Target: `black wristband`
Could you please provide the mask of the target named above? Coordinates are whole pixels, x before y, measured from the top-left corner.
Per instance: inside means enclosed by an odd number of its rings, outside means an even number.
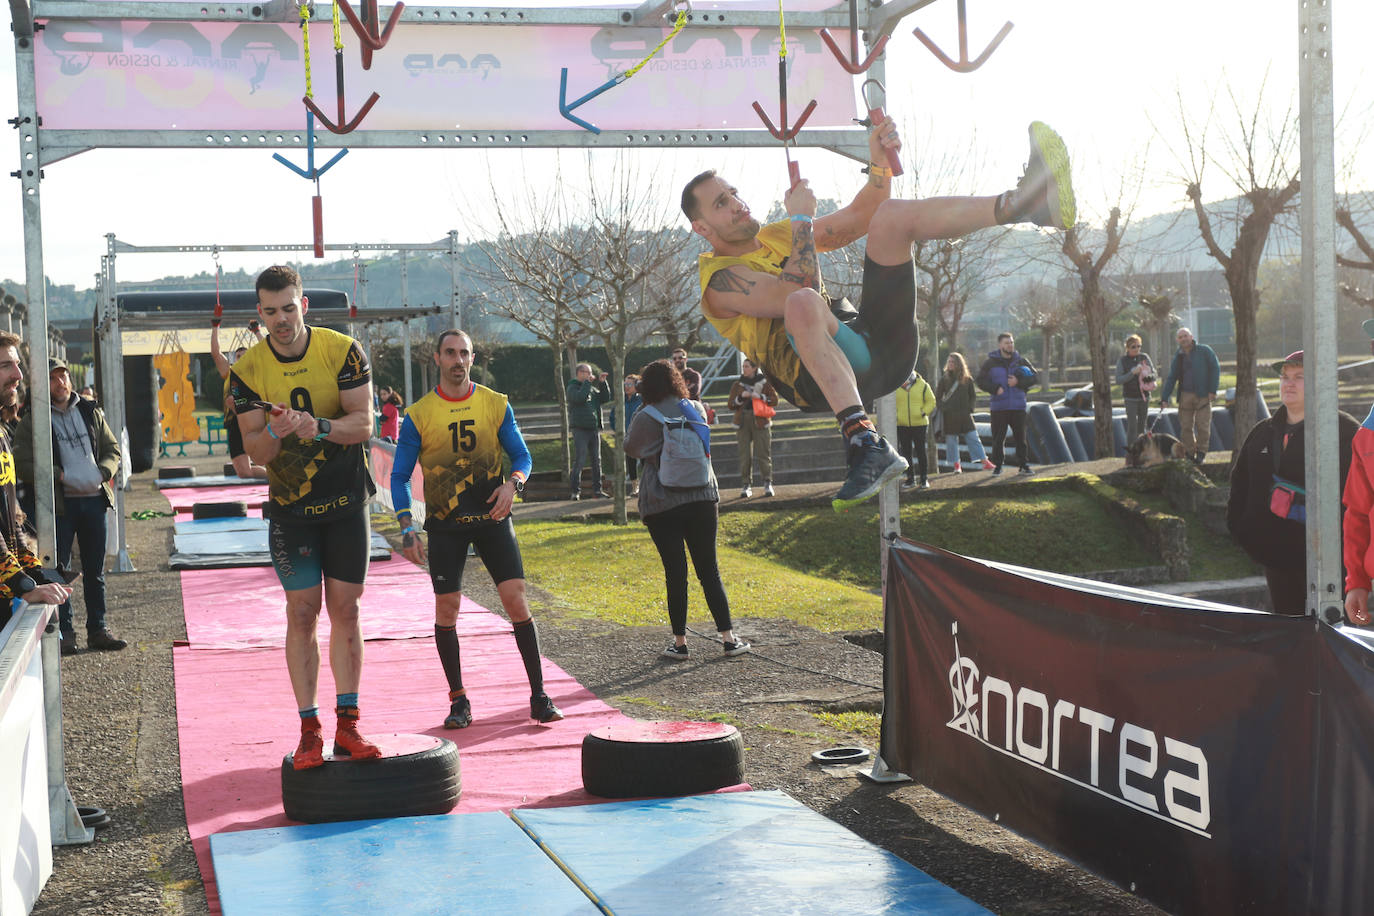
[[[39,586],[27,573],[20,571],[15,574],[4,581],[5,586],[8,588],[12,597],[21,597]]]

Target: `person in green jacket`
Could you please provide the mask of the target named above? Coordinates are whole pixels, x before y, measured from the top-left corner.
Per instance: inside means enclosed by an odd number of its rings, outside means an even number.
[[[566,390],[570,424],[575,454],[571,471],[571,499],[580,500],[581,473],[589,455],[595,496],[605,498],[609,496],[602,486],[601,443],[602,416],[600,407],[611,400],[612,396],[607,380],[608,372],[602,372],[594,378],[591,364],[581,363],[575,367],[576,378],[568,383]]]
[[[898,446],[899,452],[907,461],[908,467],[903,489],[916,488],[915,469],[919,467],[919,489],[928,489],[927,433],[930,419],[936,408],[935,396],[929,385],[918,372],[914,371],[896,392]]]

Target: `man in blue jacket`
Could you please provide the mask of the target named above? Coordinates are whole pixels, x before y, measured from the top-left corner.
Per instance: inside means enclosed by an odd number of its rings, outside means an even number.
[[[1013,334],[1003,331],[998,337],[998,349],[990,352],[979,370],[977,385],[992,396],[990,401],[993,472],[994,476],[1001,474],[1004,462],[1004,441],[1007,429],[1011,428],[1020,474],[1032,474],[1025,443],[1026,393],[1037,381],[1036,373],[1029,361],[1015,350]]]
[[[1209,346],[1196,342],[1190,329],[1182,326],[1177,332],[1176,337],[1179,347],[1174,356],[1169,374],[1162,390],[1162,407],[1168,405],[1176,383],[1179,389],[1178,416],[1181,443],[1192,460],[1199,465],[1203,462],[1210,439],[1212,403],[1216,395],[1220,379],[1219,361],[1215,353]]]

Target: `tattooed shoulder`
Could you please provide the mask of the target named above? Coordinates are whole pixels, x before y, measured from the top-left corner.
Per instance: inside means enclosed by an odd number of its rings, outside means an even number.
[[[748,295],[755,284],[751,281],[739,277],[729,267],[715,272],[708,281],[707,288],[722,293],[733,293]]]

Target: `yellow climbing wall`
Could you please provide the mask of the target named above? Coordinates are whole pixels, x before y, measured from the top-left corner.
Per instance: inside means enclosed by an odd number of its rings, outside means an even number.
[[[195,401],[193,389],[189,374],[189,356],[186,352],[174,351],[154,356],[154,365],[164,380],[158,395],[158,404],[161,415],[161,432],[163,442],[181,442],[194,441],[199,438],[199,428],[193,413]]]

